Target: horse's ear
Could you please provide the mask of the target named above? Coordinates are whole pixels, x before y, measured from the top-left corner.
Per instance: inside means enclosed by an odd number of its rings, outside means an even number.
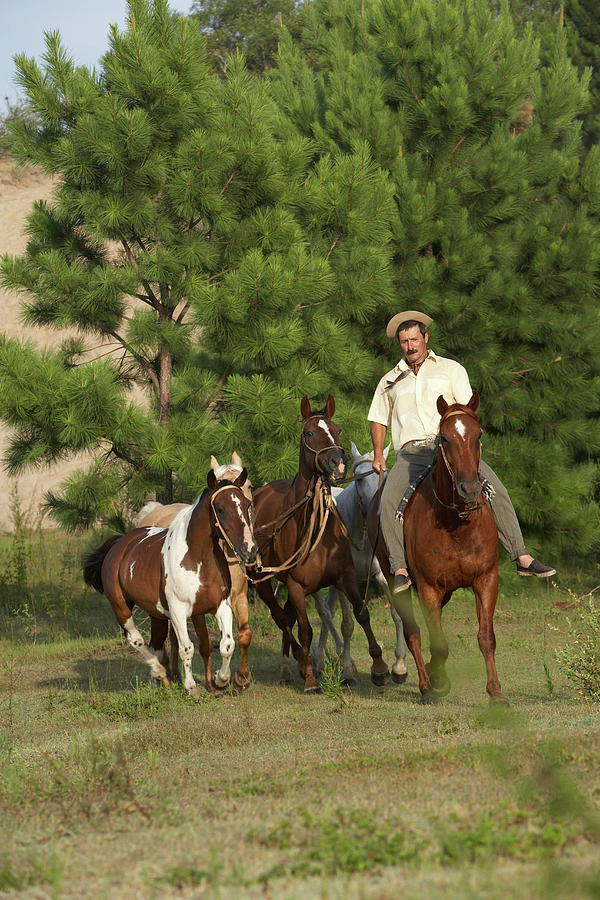
[[[390,450],[391,446],[391,442],[386,446],[388,447],[384,448],[383,453],[384,459],[386,460]]]
[[[448,408],[449,404],[444,399],[443,395],[440,395],[437,400],[437,408],[440,415],[442,417]]]
[[[235,486],[242,487],[246,483],[247,477],[247,469],[243,466],[241,473],[237,477],[234,482]]]
[[[207,482],[208,486],[211,490],[215,487],[217,483],[217,479],[214,470],[211,468],[208,473],[207,478]]]
[[[301,415],[303,420],[307,419],[311,414],[311,409],[310,402],[306,394],[301,401],[300,409]]]
[[[233,464],[240,467],[240,468],[243,467],[242,461],[239,455],[236,451],[232,451],[232,460]]]
[[[333,396],[329,393],[327,400],[324,410],[324,413],[327,418],[332,419],[335,413],[335,400]]]
[[[362,455],[353,441],[351,441],[351,450],[354,462],[355,461],[356,462],[358,458]]]
[[[219,468],[219,464],[215,456],[211,454],[210,462],[211,460],[211,469],[214,473]]]
[[[480,397],[478,391],[474,390],[470,400],[469,399],[468,407],[475,413],[477,413],[480,403]]]

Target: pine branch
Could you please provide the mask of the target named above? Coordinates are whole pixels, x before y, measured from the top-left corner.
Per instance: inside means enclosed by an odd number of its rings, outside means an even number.
[[[114,337],[131,356],[135,359],[148,375],[158,395],[160,389],[159,380],[151,364],[133,349],[124,338],[114,331],[110,331],[109,334]]]

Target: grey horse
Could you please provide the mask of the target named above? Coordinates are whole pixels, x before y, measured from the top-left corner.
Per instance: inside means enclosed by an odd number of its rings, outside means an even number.
[[[362,476],[344,488],[331,488],[338,510],[353,542],[352,555],[359,582],[366,583],[371,564],[371,576],[387,598],[396,629],[395,663],[392,667],[392,678],[397,683],[403,683],[407,679],[406,654],[402,621],[393,604],[387,580],[383,574],[377,560],[373,556],[366,529],[366,513],[370,502],[378,487],[379,475],[372,470],[373,451],[362,455],[352,441],[353,471],[354,476]],[[322,622],[318,644],[313,646],[314,663],[317,674],[322,671],[328,634],[332,635],[337,652],[341,659],[343,671],[343,678],[346,683],[353,683],[356,667],[350,655],[350,641],[354,628],[354,619],[351,606],[345,595],[332,586],[324,600],[321,591],[314,594],[315,606]],[[339,596],[342,611],[341,638],[334,625],[333,618]],[[389,444],[384,453],[386,459],[389,452]]]

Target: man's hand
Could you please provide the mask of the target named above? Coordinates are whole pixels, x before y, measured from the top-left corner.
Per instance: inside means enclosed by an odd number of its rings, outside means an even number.
[[[373,467],[374,471],[378,473],[386,471],[386,464],[383,450],[387,427],[379,423],[371,422],[370,428],[374,452]]]
[[[381,471],[386,472],[386,462],[384,457],[382,453],[374,456],[373,464],[372,465],[375,472],[380,473]]]

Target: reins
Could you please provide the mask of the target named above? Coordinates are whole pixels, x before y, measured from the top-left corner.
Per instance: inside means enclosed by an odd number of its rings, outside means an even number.
[[[302,563],[321,541],[331,510],[336,508],[330,492],[326,487],[319,474],[315,482],[313,491],[308,491],[306,497],[272,523],[268,523],[256,531],[263,531],[270,525],[280,522],[285,523],[297,509],[303,506],[312,498],[312,506],[309,523],[303,541],[287,560],[278,566],[267,567],[255,566],[256,570],[261,572],[262,577],[256,578],[249,576],[249,580],[255,584],[269,579],[273,574],[288,570]],[[281,526],[269,536],[273,539],[281,531]],[[337,513],[338,520],[340,523],[339,513]]]

